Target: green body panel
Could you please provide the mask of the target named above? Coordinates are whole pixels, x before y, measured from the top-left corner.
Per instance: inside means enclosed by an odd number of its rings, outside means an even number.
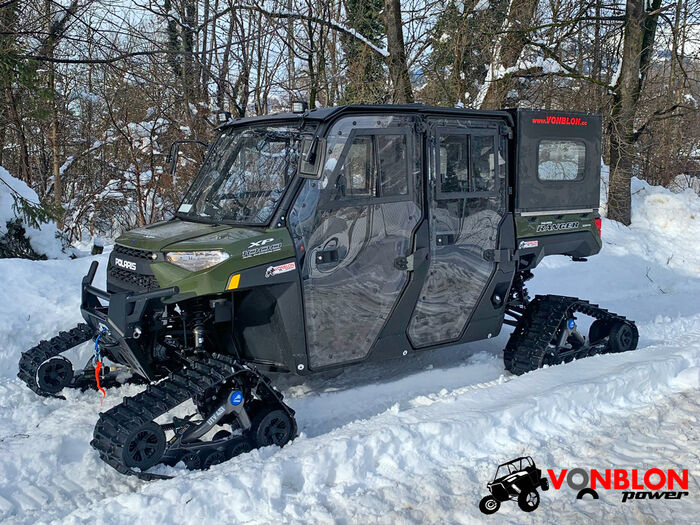
[[[595,219],[600,217],[598,213],[576,213],[560,215],[546,214],[534,216],[515,216],[516,235],[518,239],[536,237],[561,233],[571,233],[585,231],[591,231],[597,235],[595,224]]]
[[[204,270],[192,272],[170,263],[159,257],[158,261],[151,263],[150,267],[161,288],[178,286],[181,292],[165,301],[169,303],[189,298],[220,293],[225,291],[231,276],[251,267],[272,263],[295,256],[295,249],[289,232],[284,228],[271,229],[244,227],[228,225],[213,225],[177,220],[159,223],[127,232],[117,239],[117,243],[132,248],[160,252],[223,250],[229,254],[229,258],[220,264]],[[256,242],[259,246],[250,246]],[[241,282],[239,288],[246,284]]]

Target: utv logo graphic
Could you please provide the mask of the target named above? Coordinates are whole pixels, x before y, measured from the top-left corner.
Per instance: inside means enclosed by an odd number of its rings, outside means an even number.
[[[683,469],[680,473],[674,469],[663,470],[659,468],[653,468],[643,471],[636,469],[627,470],[623,469],[606,469],[601,471],[596,469],[586,470],[582,468],[561,469],[558,474],[552,469],[547,470],[554,489],[560,490],[565,480],[570,488],[577,491],[577,499],[585,499],[588,495],[593,499],[599,499],[599,489],[622,491],[622,502],[638,499],[667,499],[680,499],[684,496],[688,496],[688,469]],[[677,487],[683,491],[673,490]]]
[[[265,275],[266,278],[285,273],[295,270],[296,268],[295,262],[292,262],[277,266],[271,266],[267,268]]]
[[[269,244],[275,241],[274,239],[263,239],[265,240],[255,241],[251,243],[248,249],[242,252],[242,256],[244,259],[261,255],[275,252],[280,251],[282,247],[282,243],[278,242],[274,244]]]
[[[570,222],[566,222],[558,223],[546,222],[538,225],[536,229],[537,233],[557,231],[570,230],[578,229],[581,224],[577,221]]]
[[[122,268],[133,271],[136,271],[136,263],[131,261],[129,261],[119,258],[115,258],[114,261],[115,265]]]
[[[490,494],[481,499],[479,506],[480,511],[485,514],[492,514],[498,511],[502,502],[513,500],[517,501],[519,508],[525,512],[532,512],[539,506],[540,500],[538,488],[544,491],[549,489],[548,479],[542,477],[542,473],[530,456],[517,458],[506,463],[499,465],[492,481],[486,484]]]

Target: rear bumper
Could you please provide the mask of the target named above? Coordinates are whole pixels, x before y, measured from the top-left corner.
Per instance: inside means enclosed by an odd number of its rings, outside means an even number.
[[[150,347],[153,343],[152,337],[146,337],[152,327],[143,325],[148,313],[162,308],[161,298],[173,296],[179,292],[177,287],[158,289],[143,293],[125,292],[112,293],[96,288],[92,284],[98,265],[96,261],[91,264],[88,274],[82,279],[81,300],[81,313],[86,322],[96,331],[105,333],[105,343],[112,358],[116,361],[129,366],[138,374],[149,380],[153,380],[154,376],[151,367],[151,355],[150,348],[144,346],[144,343]]]

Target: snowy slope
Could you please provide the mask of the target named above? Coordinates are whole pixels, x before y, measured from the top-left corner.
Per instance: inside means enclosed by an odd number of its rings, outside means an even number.
[[[0,519],[4,523],[64,522],[69,523],[331,523],[514,523],[657,522],[692,523],[700,510],[700,400],[700,199],[635,183],[634,226],[628,229],[604,220],[604,250],[587,263],[573,263],[561,256],[546,259],[536,273],[530,292],[578,295],[638,321],[641,349],[629,354],[600,356],[515,377],[503,371],[501,353],[507,334],[463,347],[421,354],[399,362],[350,368],[338,376],[280,383],[298,418],[301,436],[282,450],[271,448],[256,451],[202,473],[175,469],[176,479],[148,483],[121,476],[100,461],[88,445],[97,414],[138,391],[133,385],[109,391],[103,408],[96,393],[68,392],[66,401],[39,398],[14,379],[20,351],[79,321],[79,282],[92,259],[33,262],[0,259],[4,285],[0,292]],[[499,463],[523,454],[532,455],[540,468],[689,468],[691,497],[679,500],[621,502],[619,493],[604,491],[599,501],[576,501],[572,489],[543,492],[540,508],[528,516],[508,502],[492,517],[483,516],[476,507]]]

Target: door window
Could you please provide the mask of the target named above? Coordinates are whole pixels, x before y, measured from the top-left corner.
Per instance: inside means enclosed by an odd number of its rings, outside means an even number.
[[[383,130],[379,133],[369,133],[369,130],[358,130],[346,146],[340,157],[340,166],[335,173],[335,200],[345,199],[382,198],[408,195],[408,163],[407,136],[399,131],[395,134]]]
[[[407,145],[406,134],[396,135],[385,134],[376,136],[378,148],[379,172],[381,183],[381,196],[388,197],[403,195],[408,195],[408,164]]]
[[[370,136],[358,136],[349,146],[348,152],[338,174],[336,181],[336,198],[351,197],[376,197],[376,172],[374,164],[374,155],[372,141]]]
[[[439,134],[438,166],[440,179],[438,198],[449,199],[457,197],[453,194],[484,192],[485,195],[496,191],[496,159],[495,136],[491,134],[469,134],[462,130],[455,132],[448,132]]]

